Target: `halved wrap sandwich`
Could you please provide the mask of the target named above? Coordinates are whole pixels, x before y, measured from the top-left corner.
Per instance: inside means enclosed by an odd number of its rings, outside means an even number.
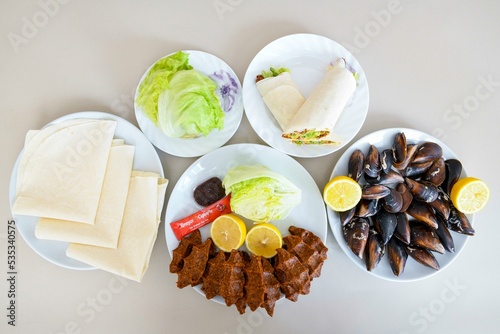
[[[290,121],[303,104],[305,100],[291,76],[289,71],[283,68],[276,70],[272,68],[270,71],[263,71],[263,75],[259,75],[257,78],[256,86],[263,98],[263,100],[279,124],[279,125],[283,131]]]
[[[297,111],[284,130],[282,136],[297,144],[339,144],[341,139],[333,133],[333,129],[339,117],[346,106],[356,88],[356,79],[352,72],[345,68],[346,63],[344,59],[340,58],[335,62],[312,92],[298,111]]]

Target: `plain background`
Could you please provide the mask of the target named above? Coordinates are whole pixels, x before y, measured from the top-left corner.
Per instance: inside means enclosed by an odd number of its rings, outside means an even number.
[[[499,329],[499,254],[498,189],[500,98],[500,3],[496,1],[348,1],[344,0],[316,1],[211,0],[207,1],[93,1],[25,1],[1,0],[0,5],[0,132],[1,138],[0,267],[7,277],[7,222],[11,216],[8,201],[8,185],[13,165],[29,129],[37,129],[54,119],[72,112],[92,110],[114,113],[136,124],[132,104],[136,86],[145,69],[158,58],[177,50],[196,49],[211,53],[225,60],[242,80],[249,63],[258,51],[276,38],[295,33],[311,33],[326,36],[342,44],[355,55],[366,73],[370,90],[370,107],[366,121],[356,139],[377,130],[392,127],[407,127],[433,134],[441,139],[460,157],[469,174],[483,178],[491,187],[491,202],[475,219],[476,235],[470,239],[462,253],[448,268],[426,280],[409,283],[396,283],[382,280],[357,269],[342,251],[329,230],[327,245],[331,250],[321,278],[314,281],[311,292],[296,303],[286,301],[278,303],[273,319],[259,312],[239,316],[236,310],[206,300],[192,289],[177,290],[176,276],[168,273],[169,258],[161,223],[149,270],[141,284],[117,279],[114,275],[101,271],[72,271],[52,265],[33,252],[19,235],[17,239],[17,316],[15,328],[7,325],[7,278],[0,279],[1,333],[298,333],[497,333]],[[321,158],[297,160],[310,172],[320,189],[324,187],[336,162],[344,150]],[[165,174],[170,180],[167,198],[180,175],[196,159],[174,157],[160,152]],[[240,128],[229,143],[262,143],[244,116]]]

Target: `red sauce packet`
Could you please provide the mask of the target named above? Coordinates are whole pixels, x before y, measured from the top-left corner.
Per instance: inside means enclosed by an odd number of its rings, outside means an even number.
[[[207,207],[204,208],[186,217],[169,224],[178,240],[185,236],[202,227],[214,221],[218,217],[224,214],[231,213],[230,200],[231,193],[220,200]]]

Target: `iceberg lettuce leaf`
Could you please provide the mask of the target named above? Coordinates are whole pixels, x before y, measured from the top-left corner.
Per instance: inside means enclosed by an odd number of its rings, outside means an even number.
[[[162,131],[170,137],[187,138],[197,137],[201,135],[207,136],[214,129],[222,129],[224,125],[224,113],[221,107],[220,101],[216,93],[217,85],[214,81],[196,70],[185,70],[176,72],[172,77],[169,83],[169,88],[162,91],[159,98],[158,107],[158,125]]]
[[[227,194],[231,192],[231,209],[236,213],[248,219],[258,222],[267,222],[284,219],[289,215],[293,208],[301,202],[301,190],[285,177],[278,173],[271,171],[266,166],[260,165],[252,165],[248,166],[238,166],[229,170],[223,180],[223,185]]]
[[[188,64],[189,58],[188,54],[181,51],[159,60],[153,65],[144,78],[139,87],[136,102],[142,109],[146,116],[151,119],[157,126],[158,106],[159,97],[162,91],[169,88],[169,83],[173,75],[180,70],[189,70],[193,68]]]

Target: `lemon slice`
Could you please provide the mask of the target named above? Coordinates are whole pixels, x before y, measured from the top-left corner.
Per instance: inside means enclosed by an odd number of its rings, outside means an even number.
[[[246,234],[246,228],[245,224],[242,219],[237,216],[233,214],[226,214],[218,217],[212,222],[210,231],[212,240],[218,248],[225,252],[230,252],[234,249],[237,249],[244,243]]]
[[[345,176],[336,176],[327,183],[324,189],[323,198],[328,207],[337,212],[341,212],[349,210],[356,206],[360,200],[362,195],[362,190],[360,185],[352,178]]]
[[[451,190],[450,197],[453,204],[458,210],[466,214],[474,213],[480,210],[485,206],[489,199],[490,193],[489,189],[485,182],[479,179],[472,177],[465,177],[456,182]]]
[[[248,232],[246,237],[245,244],[248,250],[255,255],[259,255],[267,258],[271,258],[277,254],[276,249],[277,249],[282,247],[282,237],[280,232],[274,225],[267,223],[263,223],[253,226]]]

